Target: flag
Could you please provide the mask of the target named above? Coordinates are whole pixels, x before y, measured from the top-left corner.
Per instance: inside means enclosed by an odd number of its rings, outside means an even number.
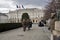
[[[20,8],[18,7],[20,6],[16,5],[17,8]]]
[[[22,7],[23,8],[24,8],[23,4]]]
[[[20,5],[16,5],[17,8],[21,8],[21,6]]]

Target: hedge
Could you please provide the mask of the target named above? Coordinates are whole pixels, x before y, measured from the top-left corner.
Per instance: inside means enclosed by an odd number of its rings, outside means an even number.
[[[6,31],[17,28],[22,27],[22,24],[20,23],[0,23],[0,32]]]

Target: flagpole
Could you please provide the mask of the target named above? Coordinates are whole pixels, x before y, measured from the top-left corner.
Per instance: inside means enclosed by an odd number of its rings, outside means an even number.
[[[17,11],[17,24],[19,20],[18,17],[18,9]]]
[[[19,23],[18,14],[18,4],[17,7],[17,23]]]

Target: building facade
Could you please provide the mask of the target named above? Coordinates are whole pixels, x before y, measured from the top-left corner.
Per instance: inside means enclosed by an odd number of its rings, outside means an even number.
[[[57,18],[59,22],[60,20],[60,0],[55,0],[56,5],[55,3],[56,7]]]
[[[6,14],[2,13],[0,13],[0,23],[8,23],[8,16]]]
[[[9,11],[8,15],[9,17],[9,22],[15,22],[13,23],[20,22],[21,22],[21,18],[23,13],[28,13],[28,15],[29,15],[32,22],[34,23],[38,23],[44,15],[44,14],[43,10],[42,10],[35,8],[32,8],[28,9],[20,9],[13,11]]]

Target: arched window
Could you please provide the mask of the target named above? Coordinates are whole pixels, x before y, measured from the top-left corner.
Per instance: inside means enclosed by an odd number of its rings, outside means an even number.
[[[34,20],[33,21],[34,23]]]
[[[36,22],[37,24],[37,19]]]

